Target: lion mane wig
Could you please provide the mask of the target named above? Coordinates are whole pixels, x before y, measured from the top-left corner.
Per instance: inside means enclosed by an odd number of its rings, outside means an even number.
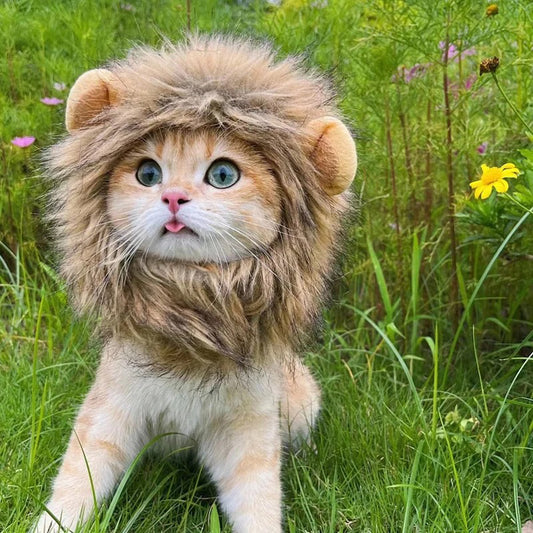
[[[125,59],[82,75],[71,90],[66,113],[67,136],[47,152],[46,165],[52,182],[51,208],[62,273],[77,311],[97,315],[107,335],[136,338],[146,345],[158,345],[154,363],[165,372],[200,372],[215,376],[255,366],[295,352],[318,312],[339,237],[340,221],[349,204],[347,189],[355,173],[357,161],[354,143],[333,103],[334,93],[324,77],[305,69],[299,60],[292,58],[277,61],[270,46],[219,36],[215,37],[191,37],[184,44],[167,45],[161,50],[137,48]],[[255,251],[254,256],[226,263],[190,263],[166,260],[140,253],[126,260],[121,243],[108,220],[106,201],[110,173],[119,160],[139,142],[155,134],[171,130],[192,131],[207,130],[222,131],[242,141],[264,157],[282,192],[282,218],[276,238],[268,248]]]

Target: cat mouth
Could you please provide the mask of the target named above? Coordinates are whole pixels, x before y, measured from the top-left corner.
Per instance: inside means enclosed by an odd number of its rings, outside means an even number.
[[[165,224],[162,231],[162,236],[170,233],[177,234],[179,233],[183,235],[190,235],[197,236],[197,234],[190,228],[181,222],[175,219],[173,219],[166,223]]]
[[[166,231],[173,233],[177,233],[179,232],[186,227],[184,223],[177,221],[179,220],[174,219],[166,223],[164,227]]]

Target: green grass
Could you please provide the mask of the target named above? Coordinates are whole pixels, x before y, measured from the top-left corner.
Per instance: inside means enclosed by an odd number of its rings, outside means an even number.
[[[460,87],[452,97],[454,197],[458,238],[459,320],[450,313],[450,242],[446,225],[447,171],[440,41],[444,40],[447,27],[452,42],[476,49],[476,54],[449,66],[450,79],[461,87],[483,57],[500,56],[499,80],[527,124],[533,123],[531,102],[533,54],[532,16],[521,1],[502,2],[498,17],[487,18],[480,2],[397,2],[332,0],[328,3],[287,0],[279,9],[262,2],[192,2],[191,25],[203,31],[227,31],[269,38],[285,53],[305,53],[309,63],[328,71],[340,90],[340,106],[358,135],[360,168],[355,186],[362,212],[350,227],[341,276],[336,276],[323,329],[305,357],[323,387],[323,411],[310,448],[285,456],[283,476],[286,532],[520,532],[522,524],[533,517],[533,403],[531,399],[533,328],[531,278],[532,221],[516,206],[494,197],[482,204],[471,201],[467,187],[482,162],[496,166],[512,160],[524,171],[516,188],[525,207],[533,206],[533,168],[520,153],[531,143],[489,76],[477,78],[471,91]],[[121,9],[121,2],[108,0],[49,2],[42,0],[9,0],[0,5],[0,133],[0,391],[0,531],[26,532],[46,501],[78,408],[93,378],[98,359],[98,340],[92,336],[93,324],[73,316],[55,269],[55,258],[41,221],[44,185],[38,174],[37,152],[61,135],[64,107],[50,108],[38,102],[43,96],[65,96],[52,88],[55,81],[71,85],[83,71],[125,54],[132,44],[182,38],[187,23],[186,2],[131,2],[134,10]],[[146,454],[86,531],[99,532],[229,531],[208,478],[183,450],[161,461]],[[400,64],[431,63],[427,73],[407,84],[390,83]],[[24,135],[36,136],[36,144],[25,151],[10,146],[11,138]],[[476,149],[483,140],[489,143],[488,155],[481,156]]]
[[[324,330],[322,348],[306,356],[324,389],[324,411],[314,436],[314,447],[285,457],[284,488],[288,531],[519,531],[519,524],[531,516],[530,497],[532,486],[530,379],[526,377],[523,357],[509,362],[496,376],[482,360],[478,375],[470,361],[446,390],[441,390],[431,370],[439,367],[439,346],[430,342],[435,357],[426,363],[428,379],[423,382],[402,363],[386,332],[373,322],[367,328]],[[72,420],[94,374],[98,350],[90,336],[90,326],[75,321],[65,304],[65,297],[47,267],[29,276],[21,265],[18,279],[3,279],[2,308],[12,313],[2,324],[0,387],[4,392],[1,426],[0,522],[5,532],[25,531],[45,499],[70,432]],[[115,502],[100,511],[99,526],[88,531],[215,531],[214,490],[199,467],[178,455],[160,462],[149,458],[136,468]],[[384,351],[384,342],[376,343],[375,331],[391,348]],[[370,321],[364,312],[360,320]]]

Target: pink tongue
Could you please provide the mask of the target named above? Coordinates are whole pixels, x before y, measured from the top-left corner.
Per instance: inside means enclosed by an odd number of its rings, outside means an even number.
[[[174,220],[169,222],[165,223],[165,228],[170,232],[175,233],[177,233],[186,226],[182,223],[177,221],[178,220]]]

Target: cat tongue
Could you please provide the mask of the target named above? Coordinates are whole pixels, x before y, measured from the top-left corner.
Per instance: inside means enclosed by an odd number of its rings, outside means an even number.
[[[173,221],[168,222],[165,224],[165,228],[170,232],[175,233],[177,233],[186,226],[182,223],[176,220],[171,220]]]

